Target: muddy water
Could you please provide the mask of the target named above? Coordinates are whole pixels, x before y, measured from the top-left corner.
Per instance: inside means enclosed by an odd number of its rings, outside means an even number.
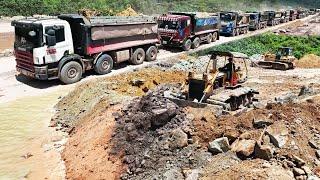
[[[47,94],[46,96],[34,97],[29,97],[20,99],[7,103],[0,104],[0,179],[21,179],[26,177],[30,178],[45,179],[43,178],[56,179],[62,179],[64,175],[63,168],[63,164],[60,159],[60,154],[49,144],[53,142],[51,138],[55,138],[54,142],[61,140],[62,136],[52,129],[48,127],[50,120],[54,112],[53,107],[57,102],[63,91]],[[28,158],[22,157],[28,154],[33,155]]]

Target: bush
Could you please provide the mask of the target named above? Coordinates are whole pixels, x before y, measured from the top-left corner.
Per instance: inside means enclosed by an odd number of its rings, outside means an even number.
[[[143,0],[145,1],[137,0],[97,0],[93,1],[85,0],[77,0],[79,1],[71,0],[0,0],[0,15],[8,16],[21,15],[46,14],[74,13],[83,8],[94,9],[104,12],[104,14],[114,14],[125,9],[130,4],[137,12],[148,14],[159,14],[167,12],[168,10],[173,11],[198,11],[215,12],[221,10],[256,10],[269,8],[272,9],[278,9],[284,6],[293,6],[315,7],[320,6],[320,1],[316,0],[304,0],[306,1],[290,0],[285,1],[277,0]]]
[[[320,55],[320,36],[294,36],[280,35],[276,35],[272,33],[267,33],[261,35],[243,39],[238,41],[225,44],[214,47],[198,54],[199,55],[207,54],[209,51],[214,50],[241,52],[246,54],[250,56],[254,54],[263,54],[269,52],[275,53],[280,47],[292,47],[294,51],[294,55],[298,58],[300,58],[306,54],[310,54],[311,53],[316,55]]]

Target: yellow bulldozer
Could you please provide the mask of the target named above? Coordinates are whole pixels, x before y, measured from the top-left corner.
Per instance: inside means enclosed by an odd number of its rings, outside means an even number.
[[[167,91],[164,96],[177,101],[182,101],[191,105],[196,105],[201,107],[203,105],[215,105],[223,107],[224,110],[230,111],[234,111],[246,106],[250,106],[252,104],[254,95],[259,93],[252,88],[243,86],[243,83],[246,82],[248,75],[247,63],[246,59],[248,58],[245,54],[232,52],[220,51],[213,51],[209,62],[208,63],[205,72],[198,74],[193,72],[189,72],[185,83],[183,83],[179,90],[173,91]]]
[[[264,56],[264,60],[258,62],[258,64],[260,67],[272,69],[281,70],[285,70],[294,69],[295,67],[295,63],[294,63],[297,59],[293,54],[293,49],[290,47],[280,47],[276,54],[270,53],[266,53]]]

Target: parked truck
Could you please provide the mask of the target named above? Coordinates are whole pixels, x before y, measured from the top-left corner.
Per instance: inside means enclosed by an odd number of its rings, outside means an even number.
[[[262,29],[267,27],[267,16],[262,14],[263,13],[257,12],[247,12],[247,15],[248,13],[250,19],[249,22],[249,30],[255,30]]]
[[[297,12],[297,19],[301,19],[307,17],[307,13],[305,9],[298,9]]]
[[[282,11],[281,12],[281,18],[280,22],[282,23],[286,23],[289,22],[290,16],[290,10],[284,10]]]
[[[219,33],[220,21],[218,16],[214,14],[195,12],[170,12],[159,17],[158,18],[158,29],[161,40],[161,44],[164,46],[168,46],[181,47],[186,51],[190,50],[191,48],[195,48],[199,47],[202,42],[210,43],[219,39]]]
[[[281,18],[281,12],[271,11],[265,11],[263,12],[266,16],[267,14],[268,20],[267,25],[270,26],[272,26],[280,24]]]
[[[291,9],[290,12],[289,21],[293,21],[297,19],[297,10],[293,9]]]
[[[15,29],[15,41],[14,46],[17,71],[24,75],[37,79],[44,80],[59,79],[66,84],[77,82],[82,78],[82,74],[88,70],[93,69],[99,74],[106,74],[110,72],[115,64],[125,61],[129,61],[133,64],[141,64],[144,60],[151,61],[156,59],[158,50],[156,46],[159,42],[157,31],[157,24],[155,18],[143,16],[135,17],[96,17],[89,19],[79,15],[61,15],[54,18],[32,18],[11,22]]]
[[[246,34],[249,30],[249,19],[250,19],[248,14],[243,14],[236,12],[220,12],[220,16],[221,24],[220,34],[224,35],[235,36],[242,34]]]

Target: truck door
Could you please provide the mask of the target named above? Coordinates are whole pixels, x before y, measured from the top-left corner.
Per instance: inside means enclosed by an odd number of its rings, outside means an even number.
[[[180,23],[180,25],[178,29],[179,36],[181,39],[185,39],[185,38],[190,36],[191,31],[190,24],[191,24],[190,19],[186,19],[188,20],[182,20]]]
[[[69,37],[65,36],[69,33],[65,27],[66,26],[60,25],[54,25],[52,26],[48,26],[44,27],[46,45],[45,44],[46,49],[45,60],[46,63],[52,63],[57,62],[63,57],[65,53],[69,53],[71,54],[74,53],[69,51],[72,51],[70,46],[72,46],[72,39],[70,44],[70,42]],[[48,44],[48,40],[46,37],[47,36],[49,31],[54,32],[55,40],[56,40],[56,44],[51,46]]]

